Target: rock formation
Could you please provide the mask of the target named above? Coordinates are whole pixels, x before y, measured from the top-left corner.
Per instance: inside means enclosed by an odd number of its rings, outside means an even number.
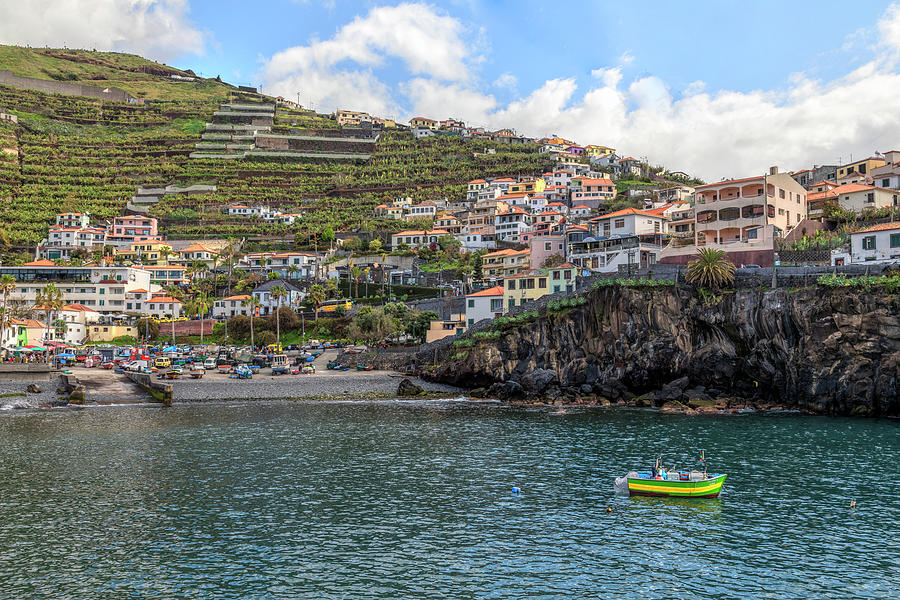
[[[640,400],[639,404],[660,406],[678,401],[693,407],[711,406],[718,398],[736,398],[757,406],[780,406],[836,415],[900,415],[897,391],[900,368],[900,297],[891,294],[848,289],[740,290],[705,299],[689,288],[633,288],[609,287],[589,292],[586,303],[565,312],[544,314],[493,339],[485,339],[460,353],[449,344],[423,350],[414,361],[424,378],[472,388],[487,388],[488,395],[504,399],[607,401]]]

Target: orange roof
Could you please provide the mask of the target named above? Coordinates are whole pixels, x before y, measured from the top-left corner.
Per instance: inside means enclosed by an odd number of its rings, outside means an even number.
[[[579,209],[586,209],[590,210],[590,207],[589,207],[585,205],[580,205],[572,207],[572,210]]]
[[[54,262],[46,259],[41,259],[43,260],[39,260],[26,263],[22,266],[28,267],[45,266],[56,266]]]
[[[148,293],[148,291],[142,288],[138,288],[136,289],[130,290],[126,293]]]
[[[218,254],[218,253],[200,244],[193,244],[177,252],[183,253],[186,252],[208,252],[214,254]]]
[[[27,328],[40,328],[42,329],[46,327],[43,323],[38,320],[34,319],[24,319],[26,320],[11,319],[12,324],[25,326]]]
[[[158,296],[154,297],[147,301],[148,304],[157,303],[181,303],[181,301],[175,298],[166,296]]]
[[[597,217],[596,220],[601,220],[614,217],[636,214],[638,215],[642,215],[665,219],[666,217],[646,211],[640,210],[633,208],[627,208]]]
[[[851,183],[847,184],[841,185],[829,191],[835,195],[846,193],[853,193],[863,191],[869,191],[877,188],[876,186],[857,183]]]
[[[516,251],[511,249],[504,249],[502,250],[496,251],[482,255],[482,258],[498,256],[504,256],[517,253]]]
[[[573,225],[568,228],[571,230],[578,230],[587,231],[587,228],[583,226],[579,225]]]
[[[486,183],[486,180],[482,179],[477,179],[470,181],[469,184],[475,184],[482,183]]]
[[[516,180],[512,178],[499,178],[491,181],[491,183],[510,182],[516,182]]]
[[[62,310],[76,312],[87,312],[85,311],[94,312],[98,312],[93,309],[89,307],[83,305],[79,303],[74,303],[63,306]]]
[[[450,234],[446,231],[437,229],[435,230],[411,230],[403,231],[396,233],[392,234],[392,236],[409,235],[441,235]]]
[[[224,298],[224,300],[235,300],[233,301],[241,300],[241,301],[250,299],[250,295],[234,295],[236,296],[232,296]]]
[[[838,187],[836,186],[840,185],[835,182],[826,180],[822,180],[820,181],[815,183],[809,184],[811,188],[813,186],[824,185],[822,184],[827,185],[834,187]]]
[[[759,176],[750,177],[739,179],[734,179],[724,180],[714,183],[698,186],[694,189],[701,189],[715,187],[723,185],[755,180],[762,180],[765,176],[761,175]]]
[[[863,230],[851,233],[851,235],[881,231],[900,229],[900,223],[883,223]]]
[[[613,185],[613,182],[609,179],[603,178],[595,179],[582,176],[572,178],[581,180],[583,185]]]
[[[476,292],[467,295],[467,297],[473,297],[496,296],[503,296],[504,292],[503,285],[497,286]]]

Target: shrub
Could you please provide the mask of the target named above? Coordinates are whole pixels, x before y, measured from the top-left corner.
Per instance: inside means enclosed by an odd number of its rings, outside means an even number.
[[[452,360],[462,360],[466,359],[468,355],[468,351],[464,350],[453,354],[451,357]]]
[[[276,342],[276,336],[273,332],[269,331],[264,331],[255,335],[255,341],[256,345],[261,346],[266,346],[272,344]]]

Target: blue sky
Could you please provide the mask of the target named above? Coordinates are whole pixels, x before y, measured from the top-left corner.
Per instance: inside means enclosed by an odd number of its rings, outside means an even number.
[[[710,179],[755,174],[774,164],[792,170],[900,146],[900,111],[892,110],[900,94],[900,4],[885,1],[829,2],[724,1],[570,2],[448,0],[439,2],[268,0],[255,3],[227,0],[0,0],[0,43],[81,47],[129,51],[238,84],[262,85],[264,92],[294,98],[325,113],[344,107],[402,120],[418,114],[435,118],[457,117],[489,128],[510,127],[530,136],[560,134],[585,143],[599,143]]]
[[[532,90],[551,77],[572,77],[588,82],[592,69],[616,65],[623,54],[634,59],[624,71],[632,76],[655,75],[668,82],[676,92],[697,80],[705,81],[709,90],[726,89],[740,91],[776,88],[786,84],[791,74],[800,71],[831,80],[873,55],[862,34],[858,40],[853,34],[874,26],[875,19],[890,3],[883,0],[857,0],[850,11],[845,3],[829,3],[758,0],[751,2],[571,2],[579,10],[561,10],[561,5],[536,0],[499,1],[450,1],[428,3],[463,22],[466,40],[480,48],[485,60],[476,70],[485,87],[507,72],[517,77],[519,90]],[[190,20],[211,35],[205,54],[181,56],[171,64],[245,83],[258,83],[263,60],[286,47],[308,44],[312,39],[327,39],[354,17],[366,15],[373,7],[398,3],[363,1],[322,2],[291,0],[269,0],[258,11],[248,10],[247,2],[194,0],[190,4]],[[395,61],[379,71],[384,80],[395,84],[407,78],[403,66]],[[515,97],[515,88],[497,93],[508,101]]]

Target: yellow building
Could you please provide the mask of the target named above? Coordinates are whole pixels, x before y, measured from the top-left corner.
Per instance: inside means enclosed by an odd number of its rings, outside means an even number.
[[[577,267],[570,263],[565,263],[559,266],[526,271],[504,279],[504,306],[507,310],[537,299],[549,294],[574,291]]]
[[[163,242],[155,241],[133,242],[128,250],[117,250],[115,256],[117,260],[123,261],[129,261],[149,266],[166,266],[169,256],[174,257],[171,246]]]
[[[613,153],[615,153],[615,149],[599,145],[589,145],[585,147],[585,154],[589,156],[601,156]]]
[[[530,249],[518,251],[511,249],[506,249],[486,254],[482,256],[482,279],[494,279],[516,274],[525,271],[530,265],[530,257],[531,253]]]
[[[431,321],[429,330],[426,333],[426,343],[428,343],[464,332],[466,328],[465,314],[451,314],[449,320],[439,320]]]
[[[508,194],[526,193],[530,194],[541,193],[546,189],[546,181],[542,178],[537,178],[535,179],[528,179],[510,185],[509,188]]]
[[[131,337],[135,338],[139,337],[137,327],[133,325],[107,324],[92,323],[87,326],[88,341],[95,342],[109,342],[119,337]]]
[[[438,121],[422,117],[415,117],[410,120],[410,125],[413,127],[425,127],[435,131],[439,129],[439,123]]]
[[[865,177],[873,169],[884,166],[887,162],[884,158],[872,156],[838,167],[836,177],[839,184],[854,183],[858,182],[865,183]],[[848,178],[842,182],[842,178]]]

